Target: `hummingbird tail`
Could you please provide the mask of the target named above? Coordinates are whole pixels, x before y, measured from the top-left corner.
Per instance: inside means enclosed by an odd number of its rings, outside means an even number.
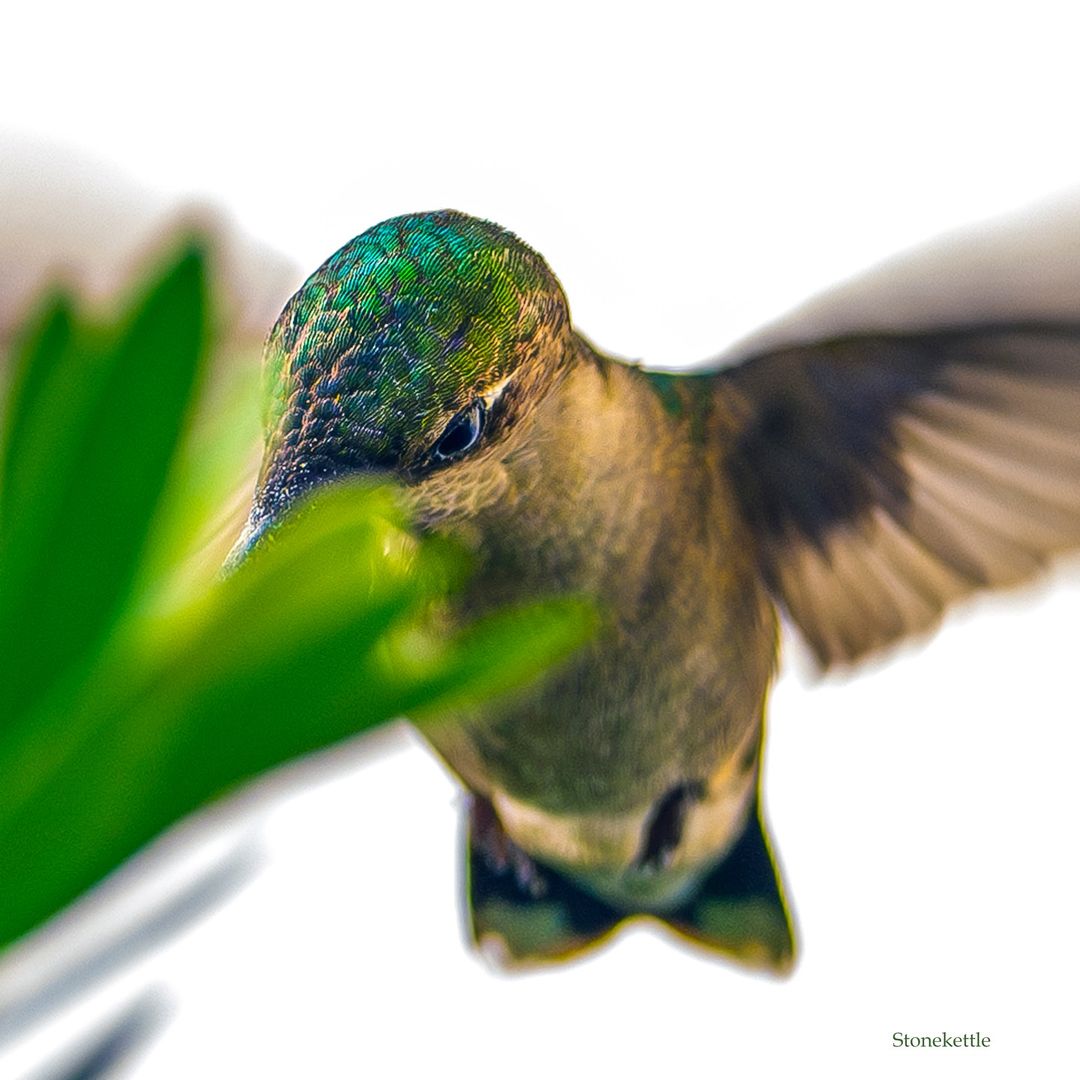
[[[756,798],[744,830],[730,851],[702,880],[695,892],[675,911],[664,913],[663,920],[681,935],[717,951],[745,965],[767,970],[778,975],[789,974],[795,960],[795,936],[792,916],[786,903],[779,869],[767,838],[758,803]]]
[[[624,915],[575,885],[569,878],[531,859],[507,838],[490,802],[475,793],[470,800],[467,830],[466,878],[468,933],[481,951],[500,966],[509,967],[566,959],[606,938],[623,921]]]
[[[563,874],[530,858],[507,838],[489,801],[474,794],[469,808],[466,862],[469,934],[483,953],[503,967],[566,959],[604,940],[625,920],[641,914],[659,918],[678,933],[743,964],[783,974],[791,969],[795,953],[793,926],[756,802],[742,834],[726,857],[703,878],[695,892],[675,910],[662,913],[621,910],[592,895]]]

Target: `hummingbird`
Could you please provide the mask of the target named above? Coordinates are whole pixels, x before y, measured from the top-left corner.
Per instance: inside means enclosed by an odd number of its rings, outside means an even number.
[[[976,591],[1029,580],[1055,553],[1080,545],[1080,321],[961,325],[911,334],[858,334],[777,349],[684,373],[662,373],[603,353],[574,328],[563,288],[543,258],[504,227],[446,209],[392,218],[348,242],[313,273],[286,305],[266,341],[265,447],[251,510],[236,550],[241,558],[309,491],[347,476],[369,473],[399,482],[418,528],[451,534],[471,551],[476,570],[454,607],[461,620],[519,601],[567,593],[589,594],[604,616],[592,642],[527,690],[461,711],[423,733],[467,791],[466,881],[470,935],[487,954],[508,965],[562,959],[604,939],[629,917],[648,916],[735,962],[777,973],[789,971],[796,953],[793,920],[763,815],[760,789],[766,698],[777,668],[781,617],[794,624],[823,670],[842,667],[935,627],[949,604]]]

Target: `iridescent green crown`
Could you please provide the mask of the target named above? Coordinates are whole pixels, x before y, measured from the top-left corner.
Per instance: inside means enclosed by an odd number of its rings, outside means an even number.
[[[407,466],[453,413],[512,375],[570,326],[562,289],[542,258],[509,232],[494,224],[452,210],[390,218],[349,242],[314,272],[286,305],[267,344],[267,469],[295,477],[298,469],[314,479],[347,468]]]

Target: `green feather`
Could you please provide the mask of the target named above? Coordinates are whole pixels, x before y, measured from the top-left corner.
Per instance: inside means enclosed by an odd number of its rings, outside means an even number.
[[[494,224],[451,211],[407,215],[385,221],[350,241],[316,270],[287,305],[271,333],[266,354],[268,459],[304,455],[310,469],[326,458],[336,466],[397,465],[419,450],[456,410],[508,376],[530,355],[530,342],[544,328],[569,323],[562,288],[541,258],[511,233]]]

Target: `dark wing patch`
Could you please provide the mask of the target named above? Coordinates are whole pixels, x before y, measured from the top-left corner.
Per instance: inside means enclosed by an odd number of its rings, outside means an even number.
[[[907,336],[854,337],[765,355],[718,374],[717,381],[735,395],[744,420],[728,462],[739,507],[756,534],[761,570],[770,588],[805,635],[823,667],[847,662],[937,624],[946,605],[978,588],[1007,586],[1031,577],[1056,552],[1080,545],[1080,325],[981,327]]]

